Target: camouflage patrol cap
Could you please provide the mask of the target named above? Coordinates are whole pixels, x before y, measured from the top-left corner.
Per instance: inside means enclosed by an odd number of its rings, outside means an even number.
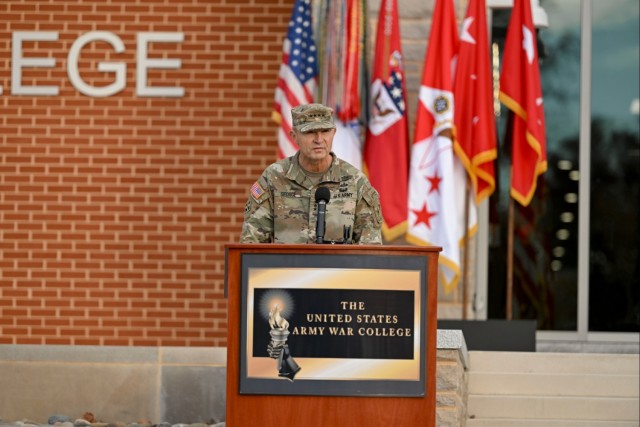
[[[301,105],[293,108],[291,111],[293,123],[293,128],[297,131],[302,132],[306,132],[319,129],[333,129],[336,127],[333,120],[333,109],[320,104],[314,103],[316,104]]]

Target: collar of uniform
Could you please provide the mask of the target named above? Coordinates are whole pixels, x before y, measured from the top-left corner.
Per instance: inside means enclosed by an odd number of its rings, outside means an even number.
[[[331,166],[329,168],[326,172],[323,177],[323,181],[328,182],[340,182],[340,178],[337,173],[338,169],[337,165],[339,164],[340,160],[333,152],[331,152],[332,160]]]
[[[290,157],[290,163],[286,175],[287,178],[294,181],[304,187],[304,183],[306,176],[298,161],[299,155],[297,151],[295,155]],[[324,174],[322,178],[322,182],[340,182],[340,177],[335,173],[338,169],[336,166],[340,161],[336,155],[332,152],[329,153],[332,157],[332,162],[328,170]]]

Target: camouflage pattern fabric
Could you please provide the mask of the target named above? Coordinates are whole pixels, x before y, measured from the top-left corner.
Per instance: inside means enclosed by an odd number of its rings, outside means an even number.
[[[381,230],[382,215],[377,191],[373,188],[364,174],[353,166],[331,153],[333,160],[329,170],[325,172],[318,185],[314,185],[299,166],[297,158],[298,154],[270,165],[252,187],[244,210],[244,221],[240,243],[288,243],[292,244],[315,243],[317,217],[317,204],[315,200],[316,189],[321,185],[330,189],[331,197],[326,209],[326,223],[324,241],[343,242],[343,226],[350,226],[352,231],[352,244],[382,244]]]

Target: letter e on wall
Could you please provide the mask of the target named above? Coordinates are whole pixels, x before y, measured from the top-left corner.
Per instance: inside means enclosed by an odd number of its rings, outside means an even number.
[[[184,33],[158,32],[142,32],[137,34],[136,94],[139,96],[150,97],[180,97],[184,96],[185,91],[183,87],[150,87],[147,83],[147,69],[178,69],[182,66],[180,59],[149,59],[147,56],[149,42],[183,42],[184,38]]]

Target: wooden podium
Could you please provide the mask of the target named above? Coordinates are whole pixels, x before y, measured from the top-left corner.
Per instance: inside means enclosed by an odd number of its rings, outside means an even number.
[[[226,423],[228,427],[294,427],[346,426],[350,427],[395,426],[435,426],[436,372],[437,280],[439,248],[405,246],[240,244],[227,244],[225,248],[226,265],[225,280],[228,308]],[[338,295],[340,307],[365,310],[365,302],[345,302],[342,295],[357,295],[357,286],[350,290],[349,284],[363,282],[359,286],[372,287],[373,291],[362,294],[377,296],[398,293],[403,297],[408,294],[416,300],[410,308],[410,327],[403,329],[397,327],[403,321],[405,310],[368,316],[366,311],[346,311],[344,316],[317,314],[298,314],[306,316],[287,324],[291,354],[302,367],[296,377],[278,378],[275,358],[259,354],[265,346],[253,344],[257,338],[269,340],[268,322],[258,318],[259,295],[265,294],[264,283],[266,275],[278,288],[275,293],[293,294],[297,310],[322,298]],[[344,352],[359,351],[368,356],[347,361],[348,370],[321,369],[317,372],[333,371],[331,378],[308,378],[314,373],[315,359],[306,353],[310,347],[318,347],[328,363],[340,362]],[[351,338],[326,336],[312,337],[300,335],[319,331],[329,335],[328,330],[335,332],[341,329],[353,335],[356,351],[341,344],[335,350],[313,345],[295,348],[294,344],[303,340],[342,340]],[[410,360],[398,361],[394,355],[377,359],[378,351],[406,351],[391,344],[388,349],[376,348],[360,348],[371,342],[406,342],[402,334],[411,335]],[[396,374],[396,366],[412,366],[421,372],[419,378],[398,378],[384,376]],[[340,329],[329,323],[316,327],[300,327],[301,319],[330,321],[338,319],[343,322]],[[371,374],[372,378],[355,377],[358,373],[350,374],[368,363],[373,367],[365,375]],[[274,371],[275,379],[259,378],[261,366],[267,366]],[[367,320],[387,322],[388,329],[377,324],[359,324]],[[416,291],[402,292],[402,285],[411,290],[416,280],[421,282]],[[335,372],[346,372],[347,378],[336,378]],[[315,289],[313,283],[322,283],[321,289]],[[403,284],[404,277],[414,277]],[[367,299],[367,308],[373,304]]]

